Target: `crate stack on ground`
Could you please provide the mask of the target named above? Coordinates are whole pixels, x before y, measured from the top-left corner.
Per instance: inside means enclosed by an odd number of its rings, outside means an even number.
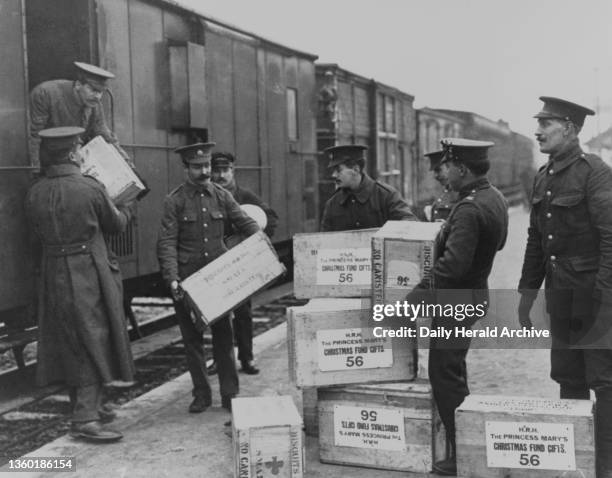
[[[372,321],[373,282],[382,274],[388,299],[401,300],[433,262],[433,238],[439,226],[412,222],[404,230],[391,221],[380,229],[297,235],[294,239],[294,284],[296,297],[311,299],[306,305],[288,309],[289,367],[291,378],[303,393],[303,415],[307,434],[319,437],[320,460],[324,462],[403,471],[429,472],[433,461],[443,458],[445,447],[443,432],[427,380],[416,380],[417,364],[416,339],[380,337],[375,335],[374,328],[382,324]],[[383,234],[390,227],[392,242]],[[381,256],[375,256],[382,246],[386,249]]]
[[[481,395],[469,395],[456,412],[457,476],[468,478],[538,478],[574,477],[595,478],[595,458],[593,402],[589,400],[545,399],[530,397],[508,397]]]

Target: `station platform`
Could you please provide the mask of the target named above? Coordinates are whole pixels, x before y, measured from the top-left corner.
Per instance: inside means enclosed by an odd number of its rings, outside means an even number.
[[[55,477],[104,478],[140,477],[153,478],[173,477],[192,478],[233,478],[233,450],[230,426],[224,426],[231,416],[221,405],[216,375],[210,378],[213,391],[213,406],[202,414],[190,414],[187,410],[192,398],[191,393],[192,386],[189,374],[185,374],[129,402],[117,410],[118,417],[111,426],[125,434],[122,441],[112,444],[91,444],[76,440],[66,435],[27,455],[29,457],[75,457],[76,472],[14,472],[0,471],[0,477],[9,476],[23,478]],[[240,374],[240,396],[292,395],[297,408],[301,411],[301,392],[289,382],[286,336],[286,322],[254,338],[254,350],[261,373],[254,376]],[[316,478],[369,478],[376,477],[387,478],[406,477],[417,478],[430,475],[323,464],[318,461],[318,438],[306,436],[306,453],[305,462],[306,476]],[[6,464],[1,470],[7,470]]]

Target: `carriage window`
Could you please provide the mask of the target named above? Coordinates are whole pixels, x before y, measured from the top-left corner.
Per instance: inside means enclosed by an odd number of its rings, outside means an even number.
[[[297,94],[297,90],[293,88],[287,88],[286,92],[287,110],[287,129],[288,139],[291,141],[296,141],[298,138],[298,117]]]

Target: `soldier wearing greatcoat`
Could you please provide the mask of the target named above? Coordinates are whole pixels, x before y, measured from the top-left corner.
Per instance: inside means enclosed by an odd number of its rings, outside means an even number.
[[[503,194],[489,183],[486,174],[490,166],[487,154],[488,149],[494,143],[457,138],[447,138],[442,141],[444,152],[443,162],[448,162],[448,184],[458,195],[458,200],[437,236],[437,258],[433,266],[431,274],[422,280],[406,298],[409,303],[419,303],[423,300],[443,305],[461,306],[472,305],[475,309],[486,310],[488,303],[488,279],[496,253],[505,245],[508,227],[508,206]],[[467,378],[466,358],[471,339],[452,333],[450,338],[430,338],[428,371],[435,401],[444,425],[450,450],[449,457],[432,465],[436,473],[449,476],[456,476],[455,411],[469,393]],[[432,317],[432,330],[440,327],[452,331],[457,327],[471,327],[479,316],[475,314],[470,317]]]
[[[387,220],[417,220],[408,205],[394,188],[388,185],[372,179],[364,170],[365,164],[365,153],[367,147],[359,145],[344,145],[327,148],[324,152],[330,156],[328,168],[332,170],[332,176],[336,184],[336,191],[325,205],[321,227],[321,231],[340,231],[381,227]]]
[[[102,421],[112,419],[112,413],[101,409],[103,385],[118,381],[132,383],[134,369],[122,303],[122,280],[119,265],[108,250],[103,234],[122,233],[131,218],[129,206],[113,204],[103,185],[93,178],[82,175],[75,158],[79,145],[79,135],[85,131],[78,127],[60,127],[40,131],[42,165],[45,175],[30,187],[26,200],[26,213],[34,236],[40,271],[39,290],[39,330],[37,372],[37,383],[42,386],[59,381],[67,384],[74,399],[71,434],[75,437],[98,442],[114,441],[121,438],[121,434],[103,426]]]
[[[595,115],[593,110],[562,99],[551,97],[539,97],[545,104],[536,116],[538,124],[535,135],[542,153],[549,154],[549,160],[538,172],[534,180],[528,237],[519,287],[521,299],[518,311],[520,324],[531,328],[530,311],[538,290],[544,281],[547,308],[551,321],[552,348],[551,353],[551,376],[560,386],[560,398],[589,399],[591,388],[596,392],[596,437],[598,478],[612,478],[612,309],[612,170],[596,155],[584,153],[579,144],[578,136],[587,115]]]

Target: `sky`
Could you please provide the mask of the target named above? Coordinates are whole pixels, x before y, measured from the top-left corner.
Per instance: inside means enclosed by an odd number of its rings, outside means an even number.
[[[532,116],[542,107],[538,96],[558,96],[598,110],[601,114],[587,119],[580,138],[584,141],[612,126],[612,0],[376,0],[177,0],[182,4],[199,12],[279,43],[319,56],[319,61],[339,64],[342,68],[393,86],[415,96],[415,107],[444,108],[471,111],[495,120],[504,119],[514,131],[533,137],[536,123]]]

